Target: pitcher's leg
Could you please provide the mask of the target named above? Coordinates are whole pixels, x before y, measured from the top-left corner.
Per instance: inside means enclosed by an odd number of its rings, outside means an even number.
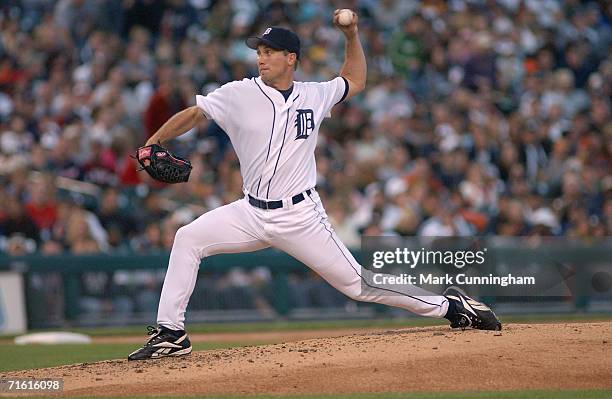
[[[268,247],[267,243],[259,239],[258,231],[256,223],[248,212],[242,199],[206,213],[187,225],[180,228],[176,233],[162,290],[158,311],[157,321],[159,325],[175,330],[184,330],[185,313],[189,299],[194,289],[200,264],[202,258],[221,253],[233,253],[254,251]]]
[[[444,296],[435,294],[418,287],[409,285],[400,287],[396,290],[388,290],[381,288],[369,287],[363,284],[361,267],[338,237],[329,222],[316,192],[309,200],[308,206],[298,206],[293,210],[299,213],[299,223],[294,223],[293,227],[287,223],[286,229],[291,230],[275,237],[271,244],[275,247],[286,252],[301,261],[316,272],[334,287],[354,300],[379,303],[402,308],[423,316],[443,318],[446,314],[448,307],[448,301]]]

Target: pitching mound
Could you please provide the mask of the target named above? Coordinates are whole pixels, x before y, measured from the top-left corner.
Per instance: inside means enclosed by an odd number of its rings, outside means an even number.
[[[338,393],[371,392],[499,390],[528,389],[612,388],[612,322],[510,325],[501,332],[467,331],[449,331],[447,327],[411,328],[327,338],[311,339],[291,343],[198,352],[183,358],[167,358],[153,361],[131,362],[120,360],[17,372],[5,373],[1,377],[23,377],[38,378],[61,377],[65,378],[65,393],[71,395],[109,395],[126,396],[152,394],[177,394]]]

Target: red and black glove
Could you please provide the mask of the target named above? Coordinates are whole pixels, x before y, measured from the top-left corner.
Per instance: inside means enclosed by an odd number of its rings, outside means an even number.
[[[167,183],[179,183],[188,181],[192,166],[189,160],[177,156],[173,154],[159,144],[154,144],[138,148],[136,157],[142,168],[138,170],[145,170],[153,179]]]

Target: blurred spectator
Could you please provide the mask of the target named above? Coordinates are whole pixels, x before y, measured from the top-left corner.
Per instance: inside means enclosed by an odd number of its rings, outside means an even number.
[[[66,242],[68,245],[70,251],[78,254],[94,252],[99,252],[100,248],[94,239],[87,221],[86,213],[83,211],[76,211],[70,215],[66,229]]]
[[[479,32],[474,34],[470,40],[471,50],[464,67],[464,75],[463,84],[472,91],[483,92],[496,88],[496,54],[492,51],[493,45],[493,40],[490,33],[486,32]]]
[[[388,56],[390,57],[396,73],[403,78],[414,79],[421,71],[424,65],[425,57],[425,44],[423,41],[427,22],[420,14],[416,14],[407,18],[404,22],[399,25],[400,29],[396,30],[390,41],[388,49]]]
[[[176,76],[172,65],[163,64],[158,66],[158,88],[151,98],[150,102],[145,111],[144,120],[147,138],[154,134],[171,116],[185,108],[187,104],[182,97],[176,81]]]
[[[55,187],[51,176],[42,176],[32,182],[32,186],[30,192],[30,198],[25,207],[28,214],[36,224],[39,230],[43,232],[48,239],[50,230],[56,221],[58,216],[57,206],[55,202]]]
[[[36,241],[40,240],[40,230],[36,223],[28,214],[23,204],[17,199],[11,196],[9,196],[3,199],[4,208],[1,212],[0,217],[0,235],[7,237],[11,237],[16,234],[20,234],[25,237],[30,238]]]
[[[133,239],[130,245],[134,250],[142,252],[147,252],[156,250],[160,250],[164,249],[163,234],[161,226],[158,222],[151,222],[146,226],[143,234]]]
[[[97,212],[98,217],[102,226],[108,233],[108,242],[112,249],[119,249],[126,245],[126,238],[128,238],[137,230],[133,219],[128,209],[121,205],[126,199],[122,198],[118,190],[114,188],[107,188],[101,198],[100,206]]]

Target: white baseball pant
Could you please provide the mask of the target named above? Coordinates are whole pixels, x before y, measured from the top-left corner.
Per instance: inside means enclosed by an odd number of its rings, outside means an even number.
[[[208,212],[178,230],[175,237],[163,286],[158,311],[158,324],[176,330],[184,330],[185,312],[196,282],[201,259],[214,254],[248,252],[273,247],[288,253],[312,269],[336,289],[354,300],[378,303],[402,308],[423,316],[442,318],[448,309],[448,300],[443,296],[434,294],[415,286],[408,286],[398,290],[405,294],[392,293],[376,288],[362,294],[361,267],[338,237],[331,226],[318,194],[312,189],[310,195],[304,194],[305,200],[293,205],[290,198],[283,200],[283,208],[271,210],[260,209],[249,204],[247,197]]]

